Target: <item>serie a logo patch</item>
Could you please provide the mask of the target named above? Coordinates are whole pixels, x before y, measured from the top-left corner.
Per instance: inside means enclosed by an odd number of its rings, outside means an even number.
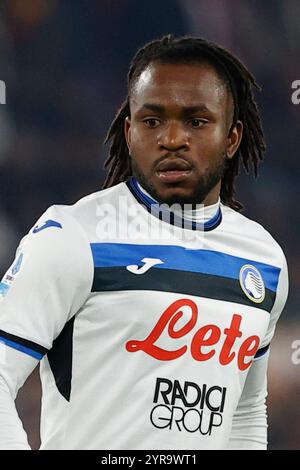
[[[247,297],[251,300],[256,303],[261,303],[265,298],[265,287],[263,279],[261,274],[257,268],[251,265],[245,265],[241,267],[239,278],[240,286]]]

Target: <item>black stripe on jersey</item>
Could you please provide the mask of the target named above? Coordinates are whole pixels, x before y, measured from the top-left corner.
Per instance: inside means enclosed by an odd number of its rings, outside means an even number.
[[[73,336],[74,322],[75,316],[71,320],[66,323],[59,336],[54,340],[52,348],[48,353],[48,359],[59,393],[68,401],[70,401],[71,389],[72,373],[73,351]]]
[[[119,267],[99,268],[94,268],[94,279],[92,288],[92,292],[135,290],[142,290],[161,291],[184,294],[237,303],[259,308],[270,312],[273,306],[276,293],[266,288],[265,299],[260,303],[256,303],[250,300],[244,293],[241,288],[238,280],[225,277],[187,271],[165,269],[161,269],[153,267],[148,271],[140,275],[131,273],[124,267]]]
[[[270,344],[258,350],[254,357],[254,359],[257,359],[263,356],[268,350],[270,346]]]
[[[21,345],[42,355],[43,356],[48,353],[48,349],[45,348],[34,342],[25,339],[20,337],[6,332],[2,330],[0,330],[0,337],[2,337],[8,340]]]

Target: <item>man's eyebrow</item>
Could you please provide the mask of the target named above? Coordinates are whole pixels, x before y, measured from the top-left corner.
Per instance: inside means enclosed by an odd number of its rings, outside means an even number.
[[[209,110],[205,104],[198,104],[200,105],[188,106],[183,106],[182,109],[182,114],[185,115],[193,114],[197,112],[202,112],[209,111]],[[164,113],[166,110],[165,106],[157,104],[151,103],[144,103],[138,111],[141,111],[145,109],[156,112],[160,113]]]
[[[151,111],[158,112],[163,112],[165,111],[165,107],[161,105],[149,103],[144,103],[139,109],[139,111],[142,110],[146,109]]]

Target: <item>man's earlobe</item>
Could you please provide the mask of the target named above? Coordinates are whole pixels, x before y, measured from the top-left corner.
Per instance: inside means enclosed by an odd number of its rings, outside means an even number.
[[[237,121],[236,125],[231,129],[230,134],[228,138],[227,157],[229,159],[231,159],[234,155],[238,149],[240,145],[243,133],[243,125],[241,121]]]
[[[131,136],[131,121],[129,116],[128,115],[125,119],[124,124],[124,132],[127,145],[130,154]]]

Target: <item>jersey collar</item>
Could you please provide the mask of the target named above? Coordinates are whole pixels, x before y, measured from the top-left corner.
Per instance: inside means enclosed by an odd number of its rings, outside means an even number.
[[[153,199],[148,195],[141,191],[137,181],[133,176],[126,183],[128,188],[139,203],[143,204],[148,211],[153,215],[161,220],[167,221],[181,228],[192,230],[210,231],[214,229],[221,223],[222,219],[222,214],[221,207],[219,206],[214,216],[209,220],[204,223],[197,223],[191,220],[185,219],[179,216],[173,212],[168,210],[164,205],[161,206],[157,201]]]

